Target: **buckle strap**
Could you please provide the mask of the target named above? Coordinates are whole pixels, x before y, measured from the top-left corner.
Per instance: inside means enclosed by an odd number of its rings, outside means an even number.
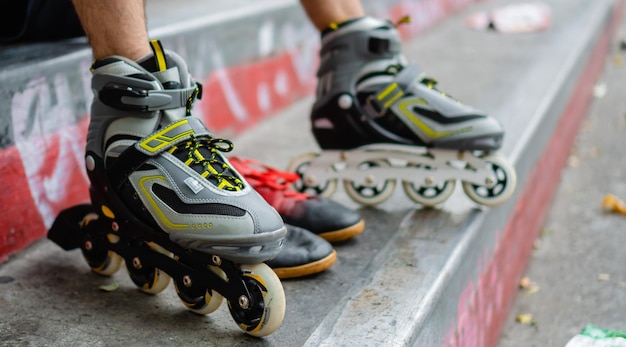
[[[101,102],[111,107],[121,110],[148,112],[162,110],[175,109],[188,106],[190,98],[194,99],[198,94],[200,88],[196,85],[187,88],[177,89],[155,90],[150,90],[132,87],[127,85],[112,83],[114,84],[108,84],[99,91],[98,96]]]

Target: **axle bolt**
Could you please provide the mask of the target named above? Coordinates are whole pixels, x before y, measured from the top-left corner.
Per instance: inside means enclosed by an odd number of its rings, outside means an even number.
[[[241,308],[244,309],[248,309],[249,305],[249,300],[246,296],[242,295],[243,296],[240,296],[238,301]]]
[[[138,257],[134,257],[132,260],[133,267],[138,270],[142,268],[142,265],[140,259]]]
[[[188,288],[192,286],[192,282],[191,278],[187,275],[186,274],[183,278],[183,283],[187,288],[188,286]]]

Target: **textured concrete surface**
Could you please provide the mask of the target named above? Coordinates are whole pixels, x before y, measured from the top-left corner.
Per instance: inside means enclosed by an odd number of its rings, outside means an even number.
[[[626,35],[626,26],[622,25],[611,45],[611,55],[607,57],[604,71],[596,87],[596,97],[580,131],[565,170],[542,234],[538,240],[526,275],[540,290],[529,296],[527,290],[520,289],[518,297],[503,331],[499,347],[526,346],[530,347],[563,346],[589,323],[605,328],[626,331],[626,253],[623,248],[626,243],[626,216],[613,213],[605,213],[601,208],[601,203],[605,195],[611,193],[622,199],[626,199],[626,156],[623,149],[626,144],[626,78],[626,51],[620,49],[619,43]],[[515,321],[519,314],[533,314],[535,325],[523,325]]]
[[[316,345],[327,336],[334,345],[361,345],[408,344],[417,341],[414,316],[405,315],[407,309],[417,313],[427,326],[417,326],[427,332],[429,345],[443,345],[444,329],[457,325],[458,294],[479,275],[483,254],[488,254],[497,237],[493,225],[503,225],[513,202],[489,213],[477,208],[458,192],[438,209],[424,210],[399,193],[378,208],[360,209],[367,223],[365,232],[354,240],[338,245],[339,262],[328,271],[312,278],[284,282],[287,299],[287,314],[282,327],[263,341],[242,335],[223,306],[216,312],[203,318],[185,311],[171,288],[156,296],[148,296],[136,290],[123,270],[109,279],[92,274],[82,260],[79,252],[66,253],[44,239],[0,266],[0,346],[107,346],[111,345],[152,346],[206,345],[211,346],[283,346]],[[473,6],[406,44],[407,55],[440,81],[443,90],[496,116],[507,125],[508,134],[503,153],[510,154],[520,140],[525,120],[521,114],[527,110],[529,119],[542,100],[536,94],[547,95],[546,88],[567,55],[560,55],[569,48],[583,48],[590,23],[600,7],[585,1],[554,0],[549,2],[556,8],[553,29],[544,33],[510,36],[469,30],[463,26],[463,15],[512,1],[492,1]],[[306,120],[311,99],[306,99],[263,123],[252,131],[235,138],[235,154],[256,158],[281,168],[295,155],[315,149]],[[424,308],[441,307],[437,312],[424,312],[420,304],[434,282],[453,285],[438,292],[441,296]],[[458,248],[462,242],[467,261],[450,270],[448,261],[459,254]],[[112,292],[100,291],[99,286],[119,282],[120,288]],[[362,340],[342,341],[342,333],[360,334]],[[349,206],[358,207],[340,192],[335,198]],[[492,226],[482,230],[479,223],[489,215]],[[506,108],[524,98],[526,103],[514,109]],[[511,340],[512,346],[525,345],[524,335],[521,340]],[[332,332],[335,322],[341,323],[339,332]],[[465,340],[464,347],[473,345]]]

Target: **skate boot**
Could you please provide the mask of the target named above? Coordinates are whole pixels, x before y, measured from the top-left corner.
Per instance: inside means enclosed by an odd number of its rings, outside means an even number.
[[[297,192],[292,188],[292,184],[298,181],[299,177],[297,173],[282,171],[253,160],[232,157],[228,160],[236,168],[255,189],[262,196],[278,211],[285,223],[308,230],[330,242],[338,242],[347,240],[357,235],[363,231],[365,223],[357,212],[323,196]]]
[[[505,157],[492,153],[501,147],[504,132],[500,123],[487,115],[448,96],[437,89],[435,80],[424,75],[416,65],[408,63],[401,53],[401,42],[396,27],[389,22],[365,17],[339,24],[322,32],[321,63],[317,74],[318,86],[311,115],[312,131],[323,152],[303,155],[293,160],[288,167],[289,171],[297,172],[302,178],[297,190],[332,196],[340,179],[348,195],[357,202],[366,205],[380,204],[391,196],[398,181],[402,182],[403,189],[409,198],[428,207],[445,201],[453,193],[457,178],[461,180],[464,191],[470,199],[482,205],[495,206],[505,201],[513,194],[516,183],[515,170]]]
[[[94,272],[106,275],[113,274],[124,262],[133,282],[148,294],[164,290],[172,277],[180,300],[194,312],[209,313],[220,305],[222,297],[226,298],[230,312],[239,327],[248,334],[262,336],[272,333],[283,321],[285,300],[282,285],[273,271],[263,263],[279,253],[286,231],[281,217],[242,177],[219,152],[229,152],[234,147],[230,141],[214,137],[198,118],[191,116],[192,103],[200,97],[201,86],[192,79],[182,58],[172,52],[164,51],[159,41],[151,41],[154,54],[135,62],[115,55],[96,62],[92,65],[94,98],[87,138],[86,167],[90,182],[91,207],[77,206],[62,212],[47,235],[66,249],[79,248]]]

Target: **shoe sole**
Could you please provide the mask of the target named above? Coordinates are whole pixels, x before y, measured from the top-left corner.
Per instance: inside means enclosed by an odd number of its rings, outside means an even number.
[[[273,270],[280,279],[285,279],[302,277],[311,275],[319,273],[328,269],[335,263],[337,258],[337,254],[334,249],[329,255],[324,258],[308,264],[297,266],[291,267],[277,268],[273,268]]]
[[[335,231],[322,233],[318,234],[317,235],[323,238],[327,241],[332,243],[333,242],[339,242],[347,240],[352,238],[361,233],[364,229],[365,224],[363,219],[359,221],[359,222],[349,227]]]

